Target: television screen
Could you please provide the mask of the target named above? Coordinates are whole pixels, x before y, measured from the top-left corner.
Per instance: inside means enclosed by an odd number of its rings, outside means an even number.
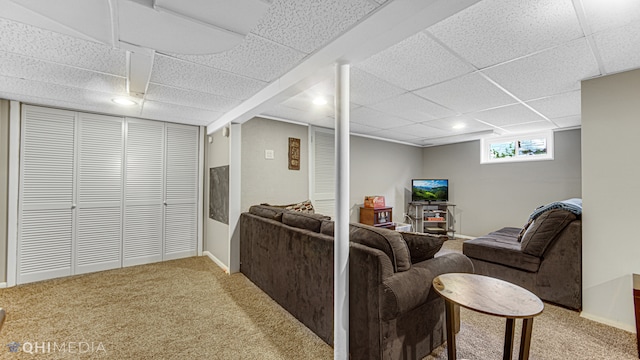
[[[412,201],[443,202],[448,202],[448,179],[412,179]]]

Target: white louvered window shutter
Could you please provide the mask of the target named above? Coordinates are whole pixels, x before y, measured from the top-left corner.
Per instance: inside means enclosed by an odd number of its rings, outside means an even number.
[[[164,259],[166,260],[197,255],[198,177],[198,151],[199,129],[195,126],[172,124],[166,124],[166,177],[165,184],[166,188],[165,228]]]
[[[164,197],[164,123],[154,121],[126,118],[125,201],[123,247],[123,266],[128,266],[154,262],[162,260]]]
[[[75,113],[68,111],[23,106],[22,118],[19,228],[17,266],[17,283],[24,283],[64,276],[72,274],[73,212]]]
[[[335,139],[334,131],[329,129],[314,128],[311,128],[312,143],[311,196],[313,205],[317,213],[334,217],[335,195]]]
[[[122,245],[121,230],[122,215],[123,149],[124,144],[123,127],[124,122],[122,118],[80,113],[78,121],[79,125],[77,192],[76,245],[76,274],[112,269],[121,267],[121,249]]]

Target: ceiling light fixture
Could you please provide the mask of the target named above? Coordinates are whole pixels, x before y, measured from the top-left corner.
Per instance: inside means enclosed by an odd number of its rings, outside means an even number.
[[[112,99],[113,102],[119,105],[126,106],[130,106],[137,105],[137,102],[127,98],[122,97],[118,97]]]
[[[328,103],[326,99],[327,98],[321,97],[317,97],[313,100],[313,104],[318,105],[326,105]]]
[[[451,127],[455,130],[457,130],[465,128],[467,126],[463,123],[459,123],[454,125]]]

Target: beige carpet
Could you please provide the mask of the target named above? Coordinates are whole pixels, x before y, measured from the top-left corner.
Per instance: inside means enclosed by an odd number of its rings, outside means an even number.
[[[241,274],[226,275],[205,256],[47,281],[0,290],[0,306],[7,309],[7,320],[0,334],[0,359],[34,358],[53,359],[59,358],[152,359],[332,359],[333,350],[270,299]],[[545,312],[534,320],[531,359],[637,359],[635,335],[580,318],[577,313],[546,304]],[[461,309],[461,330],[457,337],[459,359],[501,359],[504,320]],[[20,344],[20,349],[30,349],[40,355],[10,353],[7,344]],[[442,346],[425,359],[446,359],[446,348]],[[461,240],[446,241],[444,251],[459,251]],[[49,346],[42,355],[42,343]]]

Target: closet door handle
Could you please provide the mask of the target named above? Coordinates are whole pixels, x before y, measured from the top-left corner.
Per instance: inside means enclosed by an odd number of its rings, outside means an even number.
[[[71,209],[75,209],[76,208],[76,204],[72,204]]]

